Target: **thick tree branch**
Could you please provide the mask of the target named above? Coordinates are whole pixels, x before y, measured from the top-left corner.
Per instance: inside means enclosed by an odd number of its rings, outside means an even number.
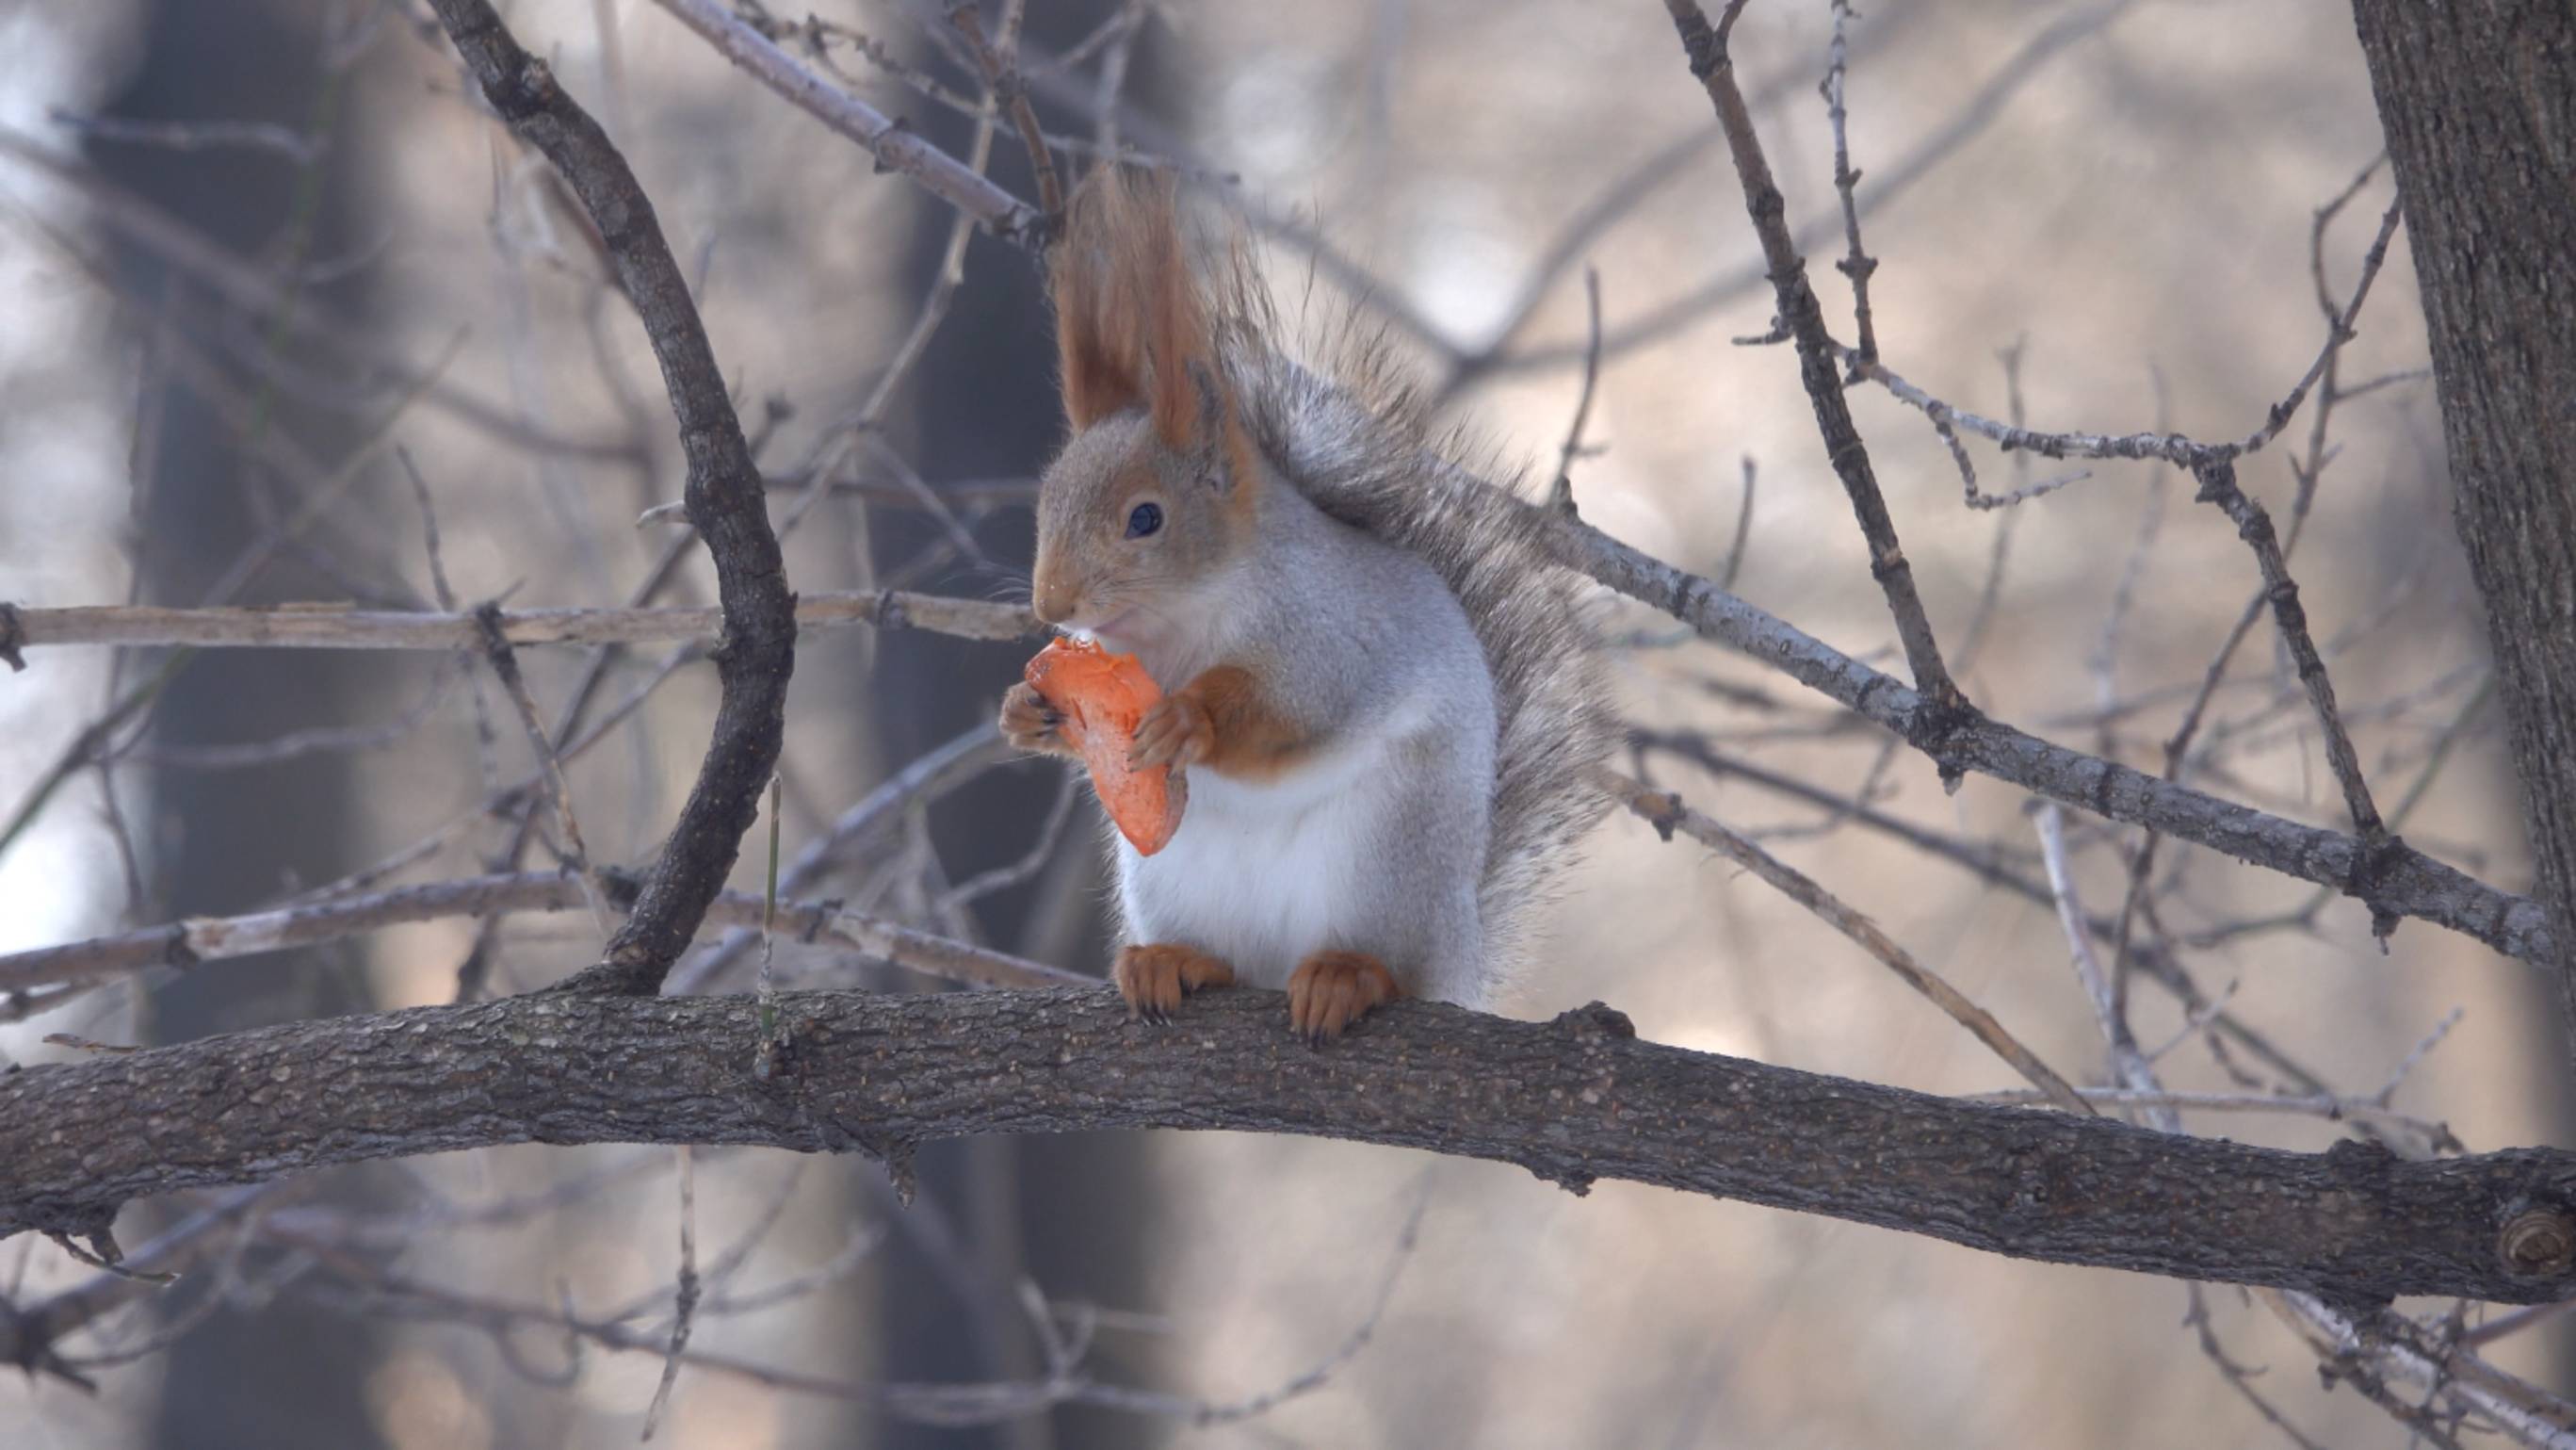
[[[1397,1004],[1329,1051],[1313,1051],[1287,1033],[1276,993],[1212,992],[1166,1028],[1136,1024],[1106,988],[900,996],[806,992],[775,997],[781,1045],[767,1060],[758,999],[638,999],[542,994],[489,1003],[304,1022],[0,1077],[0,1229],[103,1234],[126,1199],[379,1158],[520,1142],[755,1144],[903,1157],[923,1141],[974,1134],[1178,1127],[1337,1137],[1510,1162],[1575,1190],[1612,1177],[1866,1222],[2020,1257],[2327,1293],[2350,1301],[2423,1293],[2529,1303],[2576,1293],[2576,1154],[2537,1148],[2415,1164],[2357,1143],[2318,1156],[2156,1134],[2095,1118],[1970,1104],[1641,1042],[1620,1014],[1595,1006],[1543,1023],[1516,1022],[1434,1004]]]
[[[725,637],[714,652],[722,691],[712,739],[676,826],[647,880],[635,910],[608,944],[602,961],[561,984],[572,991],[655,992],[727,877],[778,758],[797,625],[779,546],[766,515],[765,490],[696,307],[646,195],[599,125],[554,82],[550,69],[523,50],[485,0],[431,0],[434,8],[496,112],[523,141],[542,152],[576,193],[602,238],[621,288],[642,321],[662,370],[689,466],[684,499],[717,571]]]

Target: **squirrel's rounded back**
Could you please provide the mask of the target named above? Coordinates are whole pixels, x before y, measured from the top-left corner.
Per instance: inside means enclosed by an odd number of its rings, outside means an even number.
[[[1477,894],[1484,944],[1500,972],[1524,953],[1534,911],[1608,803],[1588,778],[1617,742],[1609,680],[1583,580],[1552,561],[1544,542],[1545,520],[1455,461],[1456,438],[1435,435],[1417,394],[1401,382],[1379,337],[1345,320],[1312,362],[1298,360],[1256,267],[1236,245],[1210,280],[1184,243],[1169,179],[1102,169],[1078,191],[1052,265],[1066,409],[1076,435],[1042,482],[1035,594],[1043,618],[1099,618],[1152,589],[1185,594],[1251,546],[1261,490],[1286,484],[1327,516],[1422,558],[1464,610],[1492,679],[1496,724],[1489,844]]]

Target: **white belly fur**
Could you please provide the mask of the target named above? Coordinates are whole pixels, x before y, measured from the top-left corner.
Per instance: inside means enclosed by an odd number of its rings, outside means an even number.
[[[1325,948],[1383,952],[1366,934],[1353,874],[1369,868],[1370,841],[1383,839],[1379,814],[1392,808],[1392,794],[1370,777],[1387,766],[1384,746],[1372,742],[1306,766],[1269,785],[1229,781],[1205,770],[1191,773],[1184,821],[1164,850],[1147,859],[1119,841],[1122,902],[1130,941],[1186,943],[1225,959],[1246,984],[1280,989],[1303,957]]]

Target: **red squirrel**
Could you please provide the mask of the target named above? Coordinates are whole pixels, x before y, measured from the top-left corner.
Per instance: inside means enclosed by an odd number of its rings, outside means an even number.
[[[1169,180],[1103,168],[1076,193],[1051,274],[1070,440],[1040,479],[1032,607],[1043,622],[1136,656],[1166,693],[1138,726],[1130,763],[1186,771],[1189,805],[1170,843],[1150,858],[1115,840],[1124,936],[1112,976],[1134,1013],[1162,1019],[1192,991],[1239,981],[1288,991],[1291,1029],[1312,1040],[1336,1036],[1373,1007],[1404,994],[1483,1006],[1523,953],[1529,917],[1606,803],[1585,777],[1615,743],[1606,673],[1577,579],[1548,558],[1538,520],[1445,459],[1413,394],[1389,379],[1381,349],[1359,340],[1318,370],[1291,358],[1266,293],[1245,261],[1209,267],[1184,242]],[[1047,701],[1023,684],[1004,699],[1001,729],[1022,750],[1069,754]]]

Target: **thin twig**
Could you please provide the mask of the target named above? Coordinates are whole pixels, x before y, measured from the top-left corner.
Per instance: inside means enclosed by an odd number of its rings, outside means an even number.
[[[2130,1091],[2140,1094],[2147,1121],[2161,1132],[2182,1133],[2180,1116],[2167,1100],[2149,1062],[2138,1047],[2126,1017],[2118,1011],[2109,978],[2093,946],[2067,857],[2062,810],[2052,802],[2036,808],[2034,818],[2046,869],[2075,970],[2093,1006],[2108,1046],[2115,1076]]]
[[[2446,1124],[2401,1114],[2374,1099],[2329,1095],[2289,1095],[2162,1090],[2150,1091],[2124,1087],[2075,1089],[2088,1104],[2108,1107],[2253,1114],[2277,1114],[2370,1124],[2403,1131],[2422,1139],[2428,1148],[2459,1152],[2462,1146]],[[2028,1088],[1966,1095],[1963,1100],[1996,1103],[2036,1103],[2052,1101],[2046,1094]]]
[[[50,986],[89,987],[155,968],[186,969],[341,940],[407,923],[537,911],[567,911],[585,904],[582,884],[558,871],[506,873],[419,884],[230,917],[198,917],[162,926],[0,956],[0,992],[17,993]],[[756,939],[765,920],[797,941],[826,943],[937,978],[983,986],[1057,985],[1091,981],[1087,977],[993,951],[971,948],[887,921],[841,910],[835,903],[780,898],[773,911],[762,896],[726,891],[709,906],[708,923],[743,930]],[[613,907],[631,904],[640,882],[634,873],[604,866],[599,870]]]
[[[1598,379],[1601,330],[1601,293],[1597,268],[1586,266],[1585,275],[1590,341],[1577,406],[1560,454],[1560,464],[1550,495],[1550,507],[1571,517],[1576,514],[1570,475],[1575,460],[1588,452],[1583,443],[1583,433],[1593,406]]]
[[[780,48],[760,30],[716,0],[656,0],[661,6],[716,47],[728,60],[783,97],[868,149],[884,169],[900,173],[975,219],[1002,240],[1032,251],[1041,249],[1047,237],[1048,218],[929,143],[904,124],[814,73]]]
[[[2212,444],[2177,434],[2153,432],[2118,435],[2036,431],[1986,417],[1941,401],[1877,361],[1863,361],[1855,349],[1829,344],[1857,376],[1880,385],[1895,397],[1958,428],[1980,435],[2010,450],[2028,450],[2053,459],[2073,458],[2158,460],[2191,470],[2207,463],[2231,461],[2256,452],[2273,440],[2294,416],[2343,345],[2353,337],[2353,324],[2384,262],[2401,214],[2398,205],[2392,202],[2363,261],[2362,273],[2343,311],[2330,321],[2328,338],[2315,360],[2286,396],[2271,406],[2263,423],[2241,438]],[[1688,5],[1691,0],[1667,0]]]
[[[1749,543],[1756,493],[1757,467],[1755,458],[1749,452],[1741,458],[1741,486],[1738,512],[1726,557],[1719,578],[1719,588],[1731,592],[1735,589]]]
[[[1726,857],[1800,904],[1875,958],[1915,991],[1926,997],[2063,1109],[2090,1116],[2094,1109],[2076,1090],[1982,1009],[1893,941],[1881,929],[1810,879],[1715,821],[1683,805],[1678,795],[1655,791],[1635,780],[1611,770],[1595,771],[1594,783],[1669,840],[1677,830]]]
[[[675,1148],[679,1199],[679,1264],[676,1282],[674,1319],[659,1381],[644,1418],[640,1440],[651,1442],[669,1402],[692,1333],[702,1286],[696,1266],[694,1157],[690,1145],[683,1144]]]
[[[781,892],[799,896],[813,889],[859,844],[913,803],[930,800],[1012,757],[993,723],[986,720],[915,759],[844,812],[829,829],[803,846],[781,873]],[[672,974],[668,990],[677,995],[702,991],[756,943],[757,932],[738,929],[698,951]]]
[[[68,645],[182,645],[200,648],[282,648],[396,650],[478,650],[484,641],[472,613],[396,612],[318,603],[193,609],[135,606],[16,607],[21,643],[28,648]],[[1045,631],[1025,609],[979,600],[893,591],[817,592],[797,597],[793,621],[800,630],[867,624],[882,628],[912,628],[969,639],[1003,641],[1036,638]],[[496,622],[507,644],[630,644],[685,641],[714,644],[723,632],[723,612],[717,607],[503,609]]]
[[[273,123],[228,121],[157,122],[120,117],[77,114],[58,107],[48,111],[49,120],[90,139],[192,152],[230,148],[267,151],[300,166],[318,161],[324,148],[322,140]]]
[[[1966,701],[1947,670],[1862,441],[1853,422],[1822,312],[1784,218],[1785,204],[1766,161],[1727,47],[1727,37],[1743,5],[1733,0],[1713,31],[1696,0],[1665,0],[1695,76],[1702,82],[1726,135],[1773,286],[1779,319],[1795,340],[1801,375],[1831,464],[1844,487],[1870,551],[1872,573],[1883,589],[1916,684],[1937,711],[1961,708]],[[1935,753],[1945,780],[1956,780],[1960,765]]]
[[[1835,265],[1849,280],[1852,291],[1859,356],[1872,361],[1878,354],[1867,284],[1879,263],[1863,251],[1855,190],[1861,174],[1850,167],[1847,141],[1845,87],[1847,71],[1846,24],[1852,16],[1849,0],[1833,0],[1828,69],[1819,90],[1826,101],[1834,151],[1834,181],[1843,215],[1849,253]]]
[[[471,614],[484,641],[484,656],[519,717],[544,781],[546,796],[564,836],[565,860],[583,882],[593,918],[603,941],[613,935],[606,899],[581,831],[563,766],[541,719],[532,694],[517,663],[515,652],[502,633],[497,603],[486,603]]]
[[[984,32],[973,0],[951,0],[947,18],[967,44],[985,78],[990,99],[1009,116],[1024,145],[1039,193],[1041,210],[1052,226],[1065,214],[1062,182],[1022,81],[1016,56],[1001,53]]]

